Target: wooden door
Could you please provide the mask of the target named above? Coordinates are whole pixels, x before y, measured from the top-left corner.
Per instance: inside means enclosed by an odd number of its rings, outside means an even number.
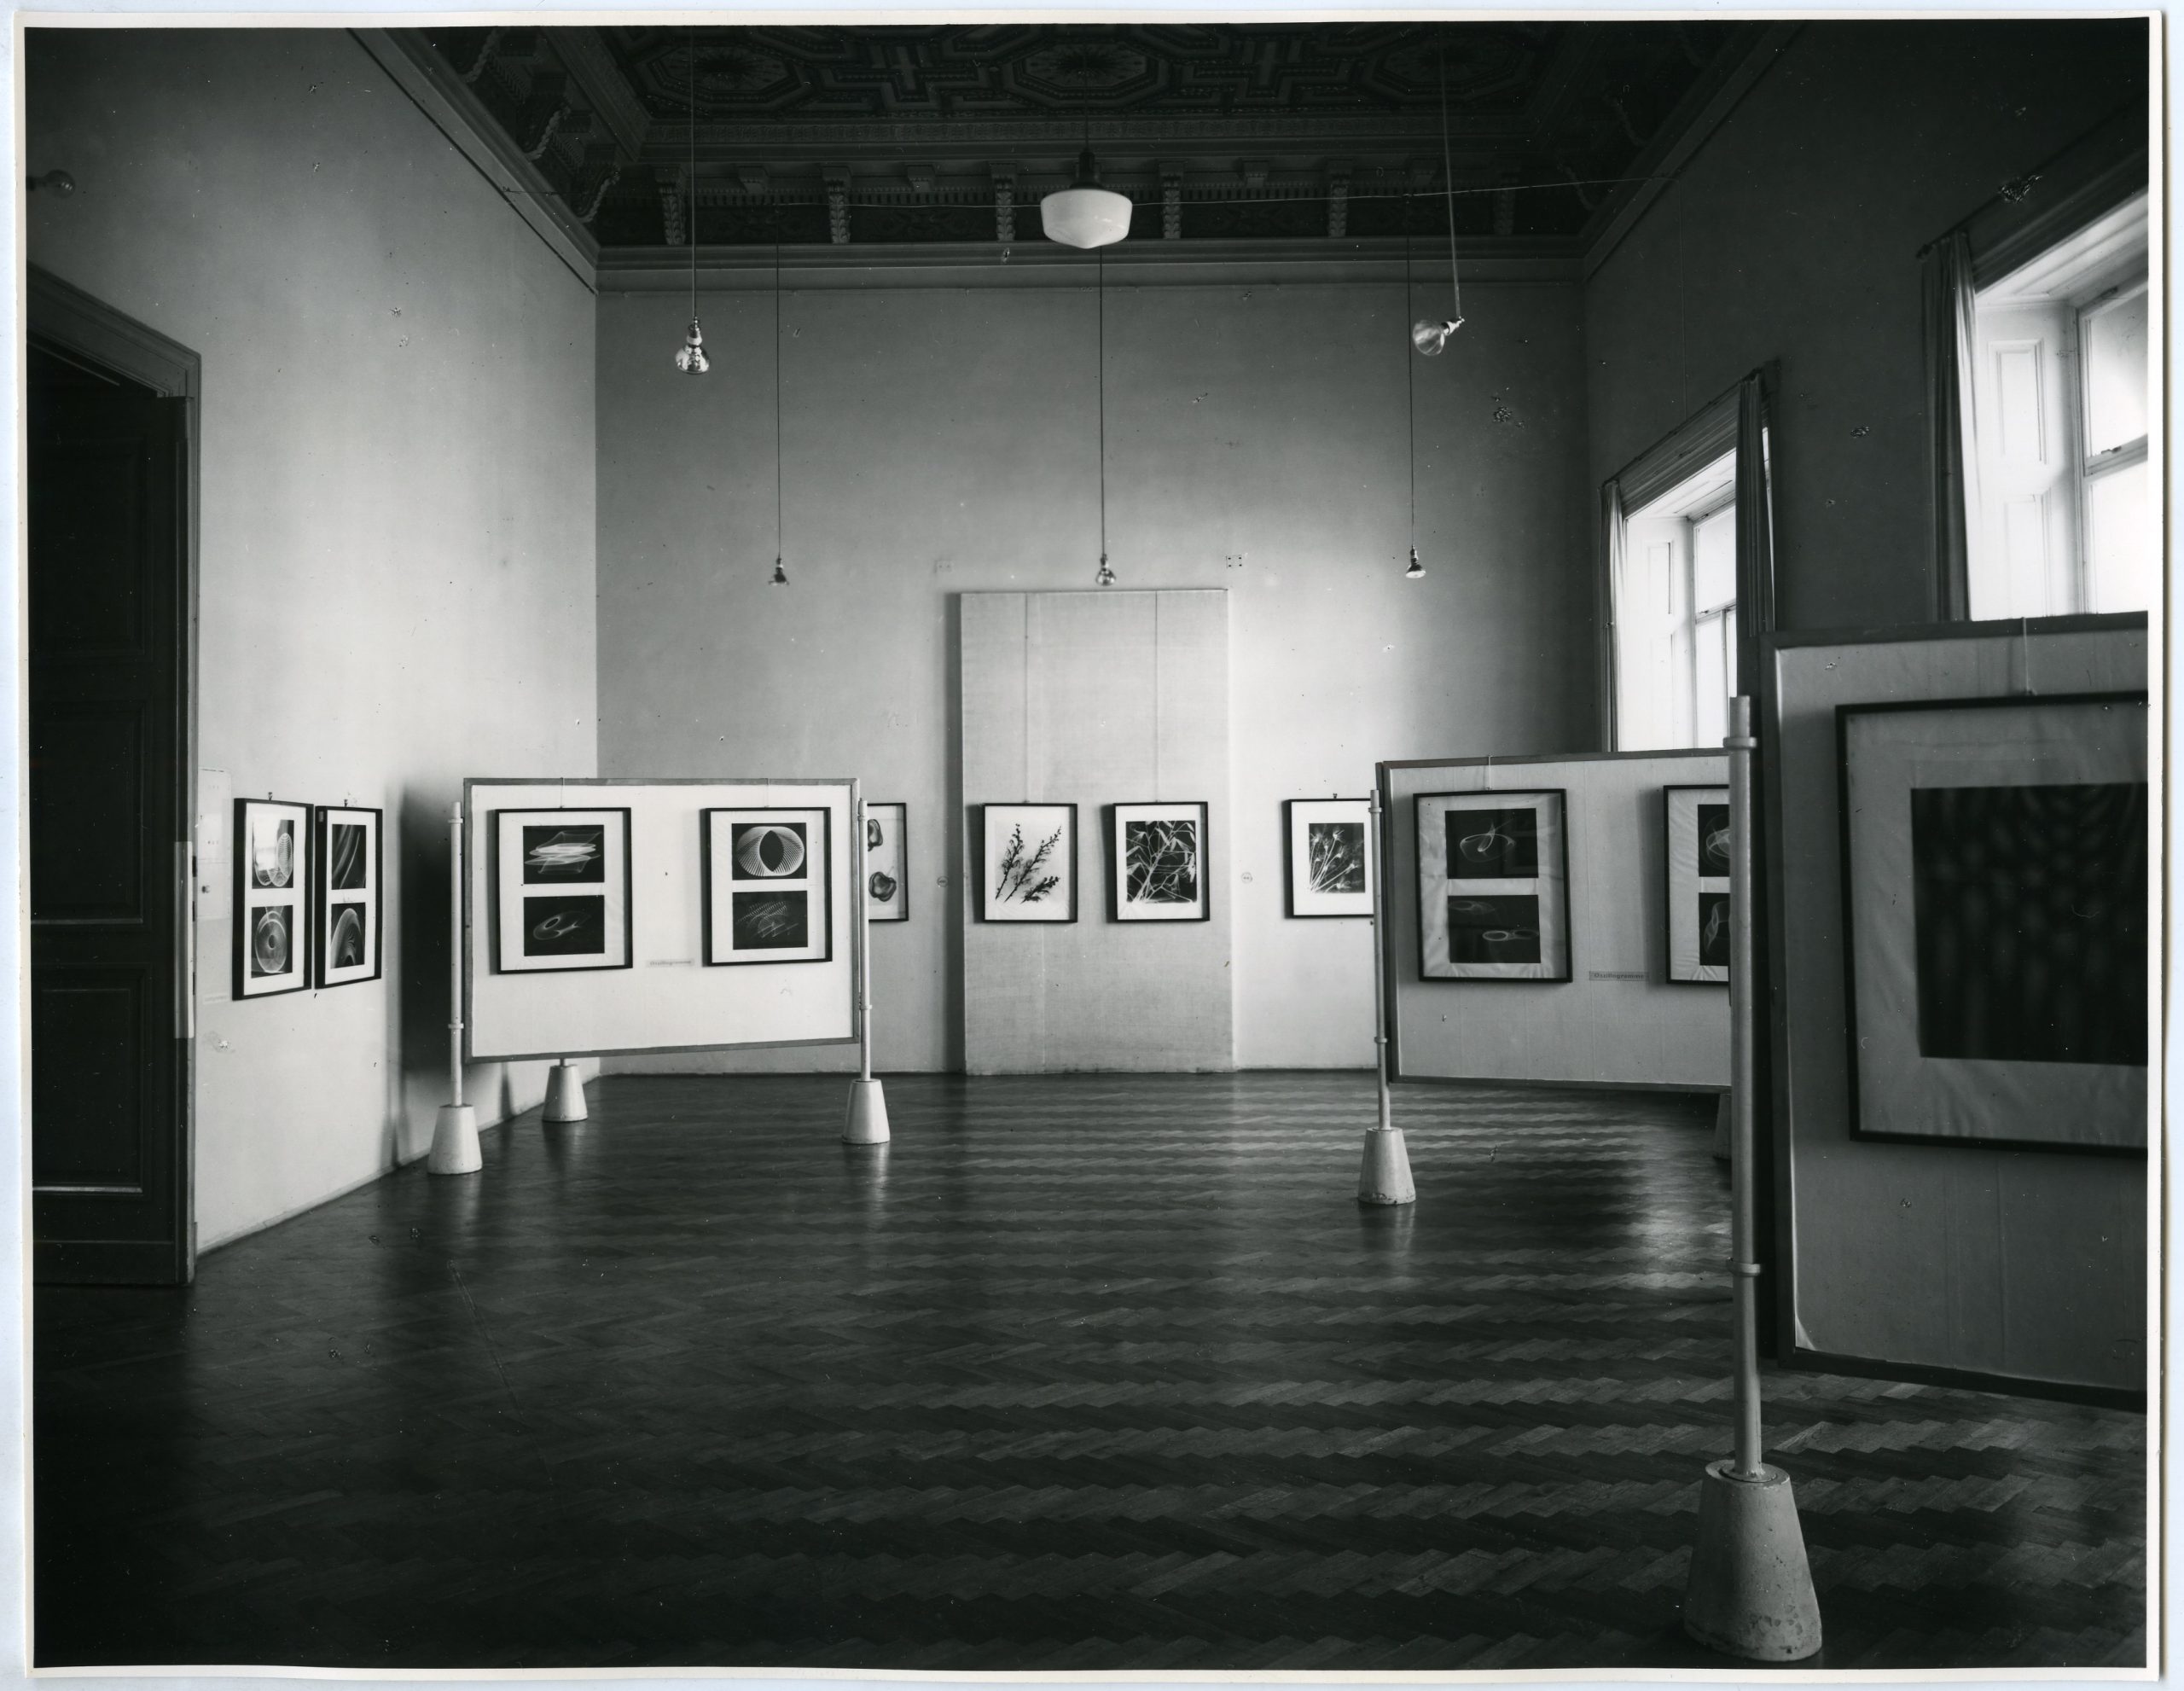
[[[32,1183],[36,1273],[43,1280],[151,1283],[186,1282],[195,1263],[187,1130],[189,1039],[187,698],[185,403],[32,341],[28,357],[29,703]]]

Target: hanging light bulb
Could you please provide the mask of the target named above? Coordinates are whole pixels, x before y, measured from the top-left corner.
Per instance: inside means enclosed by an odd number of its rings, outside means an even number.
[[[777,556],[774,571],[770,578],[770,584],[788,584],[788,578],[786,574],[781,558]]]
[[[1409,549],[1409,564],[1403,573],[1406,579],[1416,580],[1423,578],[1426,573],[1416,549],[1414,545]]]
[[[709,369],[709,360],[703,348],[701,330],[698,319],[693,316],[687,330],[685,342],[675,357],[676,368],[680,372],[688,374],[706,374]]]
[[[1452,320],[1436,321],[1423,318],[1414,323],[1410,331],[1413,346],[1420,355],[1429,357],[1437,356],[1443,352],[1450,336],[1463,325],[1464,319],[1458,317]]]
[[[1119,241],[1128,235],[1134,206],[1127,196],[1101,188],[1093,153],[1088,144],[1079,155],[1077,181],[1070,187],[1045,195],[1041,201],[1042,226],[1047,237],[1060,243],[1086,250]]]
[[[1109,566],[1107,555],[1103,554],[1101,558],[1099,568],[1095,575],[1095,585],[1102,587],[1112,586],[1117,579]]]

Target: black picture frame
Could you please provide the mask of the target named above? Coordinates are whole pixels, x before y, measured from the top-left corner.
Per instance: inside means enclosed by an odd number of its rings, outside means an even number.
[[[1835,739],[1846,1076],[1845,1113],[1852,1140],[1946,1149],[1958,1147],[2091,1156],[2145,1158],[2146,1145],[2111,1145],[2024,1136],[1905,1134],[1873,1129],[1862,1120],[1856,933],[1859,911],[1853,863],[1853,818],[1849,743],[1851,722],[1862,717],[1977,710],[2111,705],[2150,706],[2150,694],[2145,689],[2074,694],[2012,694],[1963,698],[1901,700],[1835,706]],[[2162,867],[2149,840],[2148,876],[2158,877]],[[2157,1043],[2161,1033],[2158,1025],[2148,1036]],[[2149,759],[2153,749],[2149,729]]]
[[[1284,869],[1285,919],[1298,920],[1371,921],[1373,915],[1373,901],[1379,869],[1372,845],[1374,832],[1370,814],[1372,798],[1337,795],[1324,798],[1293,799],[1282,800],[1281,852]],[[1355,895],[1365,899],[1365,909],[1353,911],[1324,910],[1300,910],[1298,907],[1297,859],[1294,849],[1296,806],[1327,804],[1354,804],[1368,807],[1365,857],[1368,882],[1363,894]]]
[[[1662,895],[1664,984],[1716,991],[1728,991],[1728,978],[1718,981],[1679,976],[1676,972],[1673,949],[1674,907],[1677,893],[1673,867],[1674,829],[1670,795],[1682,792],[1723,793],[1725,804],[1728,789],[1724,783],[1686,783],[1668,785],[1661,787],[1663,855]]]
[[[823,806],[713,806],[701,808],[699,814],[699,853],[701,900],[700,962],[706,968],[764,966],[787,967],[833,961],[832,809]],[[807,892],[815,882],[820,894],[822,939],[819,955],[776,958],[751,953],[716,956],[712,944],[715,894],[711,845],[712,817],[723,814],[742,816],[776,814],[807,818],[816,814],[820,817],[816,875],[805,877]]]
[[[1176,925],[1209,921],[1211,916],[1211,893],[1209,801],[1119,801],[1102,805],[1103,876],[1109,921],[1120,925]],[[1186,916],[1127,916],[1123,914],[1122,884],[1125,875],[1120,837],[1120,810],[1141,807],[1197,811],[1199,895],[1195,913]]]
[[[383,979],[385,813],[381,807],[347,805],[312,807],[313,860],[311,920],[312,976],[318,991],[363,984]],[[374,816],[369,904],[372,926],[371,973],[336,981],[328,979],[329,963],[320,942],[331,903],[331,861],[327,845],[334,816],[351,813]]]
[[[270,795],[264,799],[237,798],[234,802],[232,844],[231,993],[236,1002],[252,1001],[314,989],[311,929],[315,922],[311,882],[316,873],[316,855],[312,837],[313,805],[306,802],[279,799]],[[292,866],[290,884],[297,888],[291,921],[297,980],[291,985],[248,990],[253,924],[247,918],[249,817],[253,810],[261,808],[288,810],[298,812],[297,848],[305,855],[304,863]]]
[[[633,968],[634,904],[630,810],[626,806],[563,806],[497,809],[487,812],[485,838],[487,848],[488,955],[493,973],[530,973],[601,972]],[[502,964],[503,934],[501,913],[501,819],[507,816],[553,816],[565,812],[619,816],[623,846],[621,878],[624,908],[622,956],[619,962],[584,963],[558,967],[549,965],[510,971]]]
[[[1068,925],[1078,921],[1078,893],[1082,867],[1078,840],[1078,806],[1075,802],[1019,800],[985,802],[970,807],[972,822],[967,831],[968,854],[976,879],[973,899],[973,920],[1000,926]],[[1020,918],[996,918],[989,914],[985,837],[987,813],[995,809],[1060,811],[1068,812],[1064,831],[1070,863],[1069,892],[1066,915]]]
[[[1515,976],[1441,975],[1428,973],[1424,898],[1421,894],[1416,924],[1417,958],[1420,982],[1439,985],[1538,986],[1571,984],[1575,979],[1576,937],[1571,915],[1569,861],[1570,810],[1566,788],[1528,787],[1507,789],[1483,789],[1415,794],[1411,799],[1414,836],[1423,828],[1422,806],[1442,800],[1457,800],[1490,807],[1496,801],[1552,796],[1560,809],[1559,849],[1560,906],[1565,941],[1561,973]],[[1422,842],[1415,846],[1417,864],[1423,866]]]

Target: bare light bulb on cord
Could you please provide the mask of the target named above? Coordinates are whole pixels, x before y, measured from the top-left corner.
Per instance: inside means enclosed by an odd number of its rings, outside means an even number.
[[[1410,333],[1414,346],[1420,355],[1429,357],[1437,356],[1443,352],[1449,338],[1462,326],[1465,320],[1459,317],[1452,320],[1435,321],[1423,318],[1413,324]]]
[[[675,362],[677,371],[687,374],[706,374],[709,369],[709,360],[703,346],[701,329],[698,319],[693,316],[687,330],[685,342],[676,355]]]
[[[1452,316],[1443,320],[1421,319],[1413,323],[1410,333],[1414,347],[1423,357],[1438,356],[1465,321],[1461,310],[1453,204],[1454,186],[1449,148],[1444,52],[1439,67],[1441,121],[1443,156],[1443,177],[1449,245],[1452,297]]]

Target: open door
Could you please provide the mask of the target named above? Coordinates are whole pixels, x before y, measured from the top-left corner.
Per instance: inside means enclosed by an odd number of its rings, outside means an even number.
[[[187,398],[164,394],[65,343],[40,337],[35,295],[26,363],[32,1216],[36,1276],[43,1281],[185,1283],[195,1269],[189,1138],[191,1003]]]

